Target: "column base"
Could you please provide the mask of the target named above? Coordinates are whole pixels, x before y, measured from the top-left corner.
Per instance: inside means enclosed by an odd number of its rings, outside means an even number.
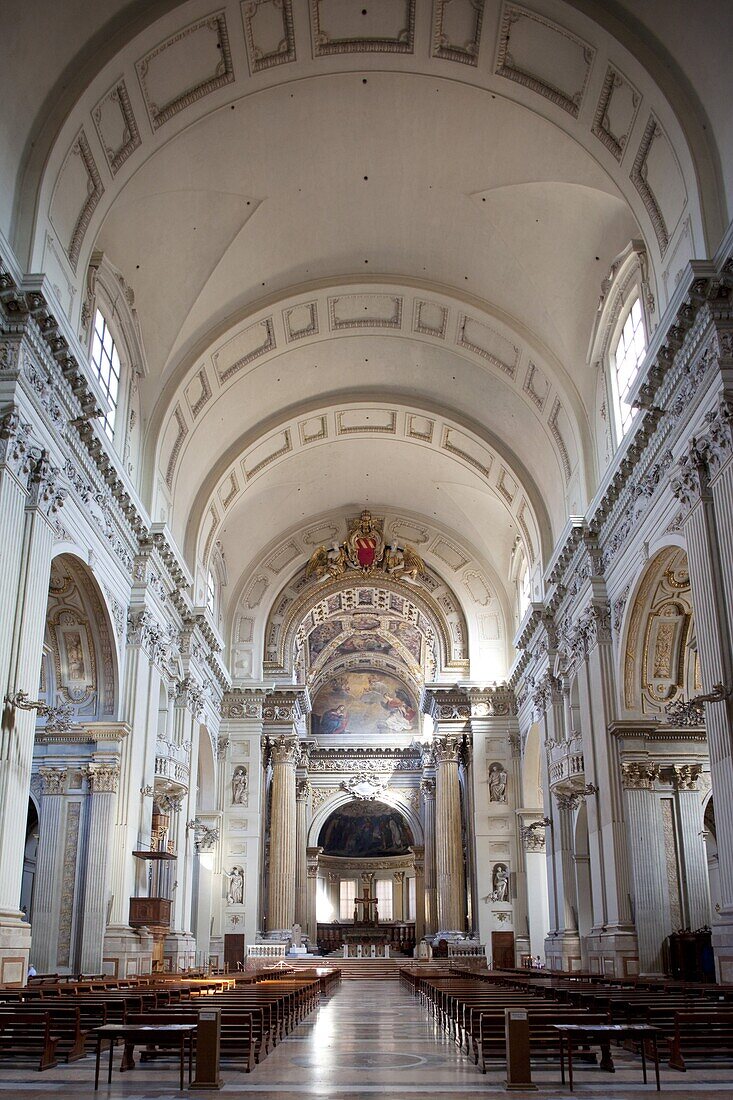
[[[715,957],[716,977],[718,982],[723,983],[733,982],[733,910],[725,909],[716,915],[716,919],[712,927],[712,944]]]
[[[164,967],[166,971],[176,972],[196,967],[196,940],[191,932],[175,931],[166,935],[164,942]]]
[[[549,969],[572,972],[582,970],[581,946],[580,937],[577,931],[563,931],[561,932],[551,932],[545,939],[545,953],[546,965]]]
[[[24,985],[26,981],[31,941],[31,924],[21,919],[22,915],[20,911],[2,911],[0,913],[0,984],[17,985]]]
[[[124,925],[109,925],[104,936],[102,966],[103,972],[115,977],[128,977],[152,973],[152,968],[154,938],[146,928],[136,930]]]
[[[585,939],[585,947],[587,954],[588,966],[590,973],[622,978],[640,976],[639,952],[637,938],[634,930],[627,927],[616,927],[618,928],[593,929]]]

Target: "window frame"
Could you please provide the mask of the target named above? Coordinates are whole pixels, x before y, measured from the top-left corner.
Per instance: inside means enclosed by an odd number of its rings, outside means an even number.
[[[116,445],[119,427],[122,417],[124,368],[120,348],[113,325],[99,303],[96,302],[92,322],[89,356],[96,378],[108,401],[108,408],[100,419],[102,429],[112,444]],[[95,345],[98,340],[100,348],[99,362],[95,357]],[[113,377],[116,381],[115,393],[113,398],[111,383]],[[97,324],[98,318],[102,320],[102,332],[98,330]],[[106,360],[108,378],[104,376],[103,369]],[[106,335],[109,335],[110,349],[106,345]],[[115,357],[117,370],[115,371]]]
[[[623,393],[627,394],[632,390],[648,350],[649,334],[641,287],[635,282],[629,289],[623,301],[615,324],[612,330],[606,364],[610,390],[609,403],[613,410],[613,425],[615,449],[619,447],[631,429],[637,412],[624,400],[619,383],[619,371],[617,365],[617,353],[624,336],[624,330],[633,313],[635,305],[639,306],[639,324],[632,327],[631,340],[629,347],[633,347],[636,333],[640,327],[643,337],[643,349],[629,378]],[[628,419],[624,424],[622,404],[630,408]]]

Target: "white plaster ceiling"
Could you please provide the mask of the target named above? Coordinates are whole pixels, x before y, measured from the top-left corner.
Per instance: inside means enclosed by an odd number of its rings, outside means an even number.
[[[45,270],[74,323],[79,321],[87,261],[93,248],[103,250],[134,292],[148,363],[140,388],[147,461],[140,493],[156,519],[166,517],[194,567],[206,513],[246,450],[300,410],[321,409],[331,425],[345,399],[377,397],[479,425],[494,442],[542,527],[545,552],[569,513],[582,511],[597,483],[589,425],[595,422],[596,373],[585,362],[602,278],[631,237],[647,244],[659,316],[681,267],[726,220],[720,173],[733,144],[709,77],[700,81],[701,102],[680,77],[683,70],[701,76],[700,56],[725,58],[724,36],[714,32],[728,5],[706,3],[704,29],[688,35],[689,14],[678,0],[607,4],[538,0],[509,25],[501,0],[485,0],[480,35],[473,3],[417,0],[409,45],[372,46],[358,34],[394,34],[408,0],[372,0],[367,20],[353,0],[242,4],[222,0],[213,25],[205,0],[20,5],[5,29],[11,62],[2,75],[0,224],[22,255]],[[266,467],[231,505],[220,533],[233,583],[251,569],[259,553],[301,518],[370,503],[420,513],[474,542],[497,575],[505,579],[517,522],[497,496],[498,457],[488,477],[442,451],[387,434],[340,436],[337,423],[322,440]],[[347,288],[368,277],[386,284],[412,308],[415,291],[446,305],[451,330],[418,343],[406,317],[400,335],[342,328],[325,341],[326,317],[314,337],[294,343],[282,329],[286,304]],[[275,325],[272,351],[220,387],[215,355],[246,320],[268,314]],[[518,350],[514,374],[456,346],[462,311],[483,318]],[[652,120],[658,119],[657,159],[633,181],[634,167]],[[635,9],[675,55],[635,33]],[[613,65],[621,91],[605,113],[598,109]],[[316,30],[321,15],[343,46],[324,46]],[[210,396],[198,407],[194,377],[206,378]],[[719,122],[714,139],[706,127],[706,109]],[[282,52],[278,20],[291,20]],[[124,86],[128,128],[119,121]],[[621,136],[615,151],[609,126]]]

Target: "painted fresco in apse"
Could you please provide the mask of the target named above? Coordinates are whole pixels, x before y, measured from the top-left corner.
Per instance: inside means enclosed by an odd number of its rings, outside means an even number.
[[[419,732],[417,700],[402,681],[380,670],[344,671],[326,681],[316,695],[312,710],[312,733],[316,736],[347,734],[370,736],[415,733]]]
[[[353,858],[394,856],[407,854],[409,848],[414,842],[410,829],[399,813],[383,803],[377,802],[354,801],[341,807],[330,815],[320,831],[318,843],[324,850],[324,854]]]

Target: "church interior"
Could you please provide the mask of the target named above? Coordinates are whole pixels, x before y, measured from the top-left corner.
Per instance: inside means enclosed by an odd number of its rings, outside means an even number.
[[[733,8],[724,0],[77,0],[0,1],[0,682],[0,1094],[92,1097],[96,1064],[100,1095],[170,1098],[193,1050],[197,1087],[278,1097],[462,1096],[522,1089],[624,1098],[661,1087],[704,1099],[733,1089]]]

